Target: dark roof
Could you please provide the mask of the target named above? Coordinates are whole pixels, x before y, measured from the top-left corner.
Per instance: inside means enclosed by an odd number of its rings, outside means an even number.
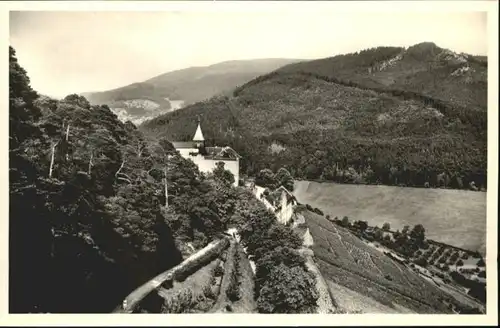
[[[206,157],[212,157],[215,159],[237,159],[242,157],[235,151],[235,150],[230,147],[205,147],[205,149],[207,153]]]
[[[173,141],[171,142],[175,149],[183,148],[196,148],[196,146],[195,142],[191,141],[181,142]]]

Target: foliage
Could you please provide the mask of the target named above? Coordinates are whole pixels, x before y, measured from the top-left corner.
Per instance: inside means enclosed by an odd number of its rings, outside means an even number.
[[[231,302],[235,302],[240,299],[241,295],[240,294],[240,259],[241,261],[239,250],[237,245],[233,250],[233,261],[234,265],[230,274],[230,282],[226,292],[228,298]]]
[[[259,312],[264,313],[312,313],[315,309],[318,296],[315,287],[314,277],[311,274],[297,266],[289,267],[283,264],[279,264],[273,268],[269,275],[260,292],[257,301]]]
[[[213,171],[214,178],[219,181],[227,185],[231,185],[234,183],[235,179],[233,174],[228,170],[224,169],[225,163],[223,162],[218,162],[217,164],[216,162],[216,167]]]
[[[293,192],[294,188],[294,180],[292,176],[288,170],[284,168],[281,168],[276,172],[275,179],[277,181],[277,185],[285,187],[288,191]]]
[[[278,187],[279,182],[276,178],[273,172],[269,169],[264,169],[260,171],[256,175],[255,179],[255,183],[259,186],[273,190]]]

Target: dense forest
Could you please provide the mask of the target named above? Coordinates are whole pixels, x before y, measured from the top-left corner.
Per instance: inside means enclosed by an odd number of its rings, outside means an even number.
[[[165,139],[148,139],[133,124],[120,122],[107,106],[92,106],[83,96],[71,95],[59,101],[42,96],[32,89],[27,73],[18,63],[14,49],[9,47],[9,162],[10,195],[9,200],[9,312],[14,313],[39,312],[72,313],[109,313],[134,289],[159,273],[176,265],[193,249],[199,249],[222,234],[230,225],[239,226],[244,232],[244,243],[259,262],[259,269],[271,271],[270,276],[259,279],[259,309],[263,312],[308,311],[315,302],[314,288],[309,290],[312,279],[305,270],[299,255],[292,263],[284,263],[279,248],[276,255],[266,260],[261,258],[273,254],[275,243],[290,240],[285,251],[294,253],[301,240],[287,227],[278,225],[270,212],[241,187],[232,187],[233,176],[222,167],[207,175],[200,173],[195,164],[182,158]],[[282,289],[294,294],[296,298],[274,302],[275,294],[268,291]],[[303,281],[283,289],[284,278],[298,275],[303,277]]]
[[[487,62],[484,58],[454,53],[430,43],[423,43],[406,49],[387,47],[371,49],[352,54],[288,65],[239,87],[229,96],[218,96],[157,118],[140,126],[141,130],[152,136],[160,136],[172,140],[188,140],[194,133],[197,115],[201,115],[203,130],[211,143],[231,145],[242,157],[242,172],[253,176],[266,167],[275,172],[283,166],[297,179],[332,181],[347,183],[375,184],[479,190],[487,187],[486,175],[487,141],[486,74]]]

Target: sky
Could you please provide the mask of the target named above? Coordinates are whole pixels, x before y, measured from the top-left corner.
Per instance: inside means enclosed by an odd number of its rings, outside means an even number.
[[[11,11],[9,16],[10,44],[16,51],[20,63],[27,71],[34,89],[43,94],[55,97],[63,97],[71,93],[108,90],[144,80],[174,70],[195,66],[203,66],[229,60],[243,59],[274,58],[316,59],[357,51],[376,46],[409,46],[422,42],[433,42],[440,46],[454,51],[480,55],[487,55],[487,17],[485,12],[413,12],[387,13],[316,11],[291,11],[270,12],[165,11],[161,12],[57,11]]]

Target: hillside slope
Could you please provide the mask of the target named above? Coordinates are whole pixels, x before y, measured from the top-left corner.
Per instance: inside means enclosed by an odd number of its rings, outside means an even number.
[[[168,111],[178,109],[177,106],[171,104],[171,100],[179,101],[181,106],[203,100],[222,93],[231,92],[234,88],[243,84],[262,74],[266,74],[287,64],[297,62],[297,59],[260,59],[256,60],[248,60],[228,61],[204,67],[192,67],[166,73],[139,83],[135,83],[116,89],[100,92],[88,92],[83,94],[92,104],[106,104],[118,112],[123,113],[123,119],[129,119],[137,124],[147,119]]]
[[[422,186],[477,189],[486,186],[486,146],[487,124],[486,93],[487,85],[486,74],[487,62],[483,58],[455,53],[425,42],[407,49],[385,47],[324,59],[288,65],[269,74],[259,77],[236,89],[233,95],[221,96],[189,106],[180,111],[163,115],[142,125],[142,130],[155,136],[164,136],[170,139],[187,140],[195,129],[196,116],[202,114],[202,124],[205,135],[214,142],[231,144],[243,157],[242,166],[245,173],[254,174],[261,169],[270,168],[274,171],[283,166],[287,167],[296,178],[328,180],[346,183],[380,183],[390,185]]]
[[[461,303],[451,295],[440,289],[438,285],[423,278],[405,264],[396,262],[377,249],[370,247],[348,230],[330,222],[323,217],[308,211],[303,211],[306,223],[314,240],[313,248],[316,261],[319,265],[320,270],[329,285],[330,291],[334,299],[341,308],[347,305],[363,312],[402,313],[451,313],[468,308],[466,304]]]

